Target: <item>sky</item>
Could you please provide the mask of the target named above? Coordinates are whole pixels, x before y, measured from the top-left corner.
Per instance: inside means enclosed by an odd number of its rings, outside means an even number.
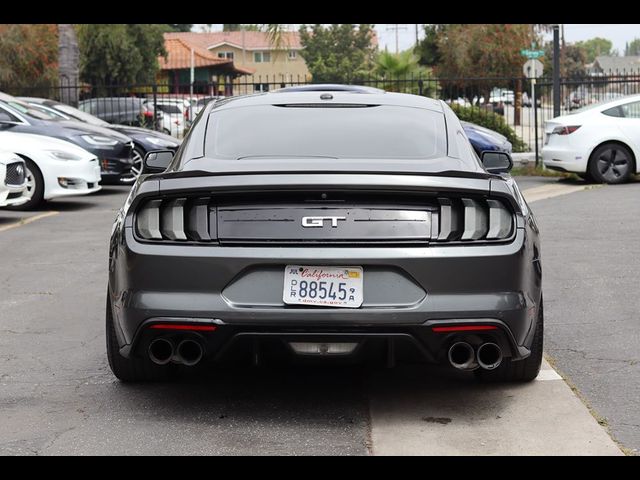
[[[640,37],[640,24],[564,24],[565,41],[571,43],[596,37],[603,37],[613,41],[613,48],[624,54],[625,43]],[[387,48],[390,52],[395,52],[395,24],[377,24],[375,28],[377,32],[381,49]],[[407,49],[415,44],[415,24],[398,24],[398,46],[400,51]],[[212,24],[213,30],[222,30],[222,24]],[[418,27],[419,38],[423,38],[421,26]],[[204,25],[195,25],[194,30],[198,31]],[[300,25],[291,25],[290,28],[298,28]]]

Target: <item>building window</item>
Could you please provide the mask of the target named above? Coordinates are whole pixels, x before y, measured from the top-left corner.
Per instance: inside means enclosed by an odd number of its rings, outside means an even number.
[[[297,51],[293,50],[289,50],[288,53],[288,59],[291,60],[296,60],[297,56]]]
[[[254,52],[254,62],[257,63],[265,63],[270,62],[270,52]]]
[[[269,90],[269,84],[267,83],[257,83],[255,84],[254,85],[254,92],[268,92]]]
[[[223,58],[233,60],[234,58],[234,54],[233,52],[229,52],[221,51],[222,52],[218,52],[218,58]]]

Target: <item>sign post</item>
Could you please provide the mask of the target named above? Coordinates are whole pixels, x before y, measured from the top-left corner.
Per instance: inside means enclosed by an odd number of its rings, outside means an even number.
[[[543,73],[543,65],[541,61],[537,60],[537,58],[529,58],[523,67],[523,72],[526,77],[530,79],[531,83],[532,99],[532,106],[534,110],[535,159],[535,164],[537,168],[539,165],[538,122],[537,109],[537,102],[535,89],[536,81]]]

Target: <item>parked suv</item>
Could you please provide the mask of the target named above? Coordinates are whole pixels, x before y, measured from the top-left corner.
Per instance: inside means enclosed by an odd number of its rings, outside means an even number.
[[[540,248],[535,218],[508,172],[513,162],[507,152],[483,152],[482,163],[473,151],[454,112],[443,102],[423,97],[352,86],[314,85],[210,102],[195,121],[179,152],[153,152],[146,158],[145,169],[116,218],[110,243],[106,312],[107,353],[112,372],[124,382],[151,379],[201,366],[208,369],[218,362],[266,362],[280,358],[323,362],[420,360],[475,372],[483,379],[529,381],[537,376],[542,358],[543,332]]]
[[[143,98],[131,97],[100,97],[79,102],[78,108],[83,111],[91,114],[107,122],[116,124],[151,127],[153,126],[154,116],[153,104]]]

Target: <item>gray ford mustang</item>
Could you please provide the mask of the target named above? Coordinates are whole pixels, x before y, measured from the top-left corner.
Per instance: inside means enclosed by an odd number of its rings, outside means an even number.
[[[262,363],[285,356],[300,361],[342,362],[379,361],[391,366],[397,361],[423,361],[475,372],[481,380],[528,381],[537,377],[543,355],[543,315],[539,237],[535,219],[510,175],[511,159],[505,152],[484,152],[481,161],[475,156],[458,118],[445,103],[428,98],[354,86],[314,85],[222,100],[208,105],[196,120],[178,152],[158,151],[146,155],[144,170],[116,218],[110,243],[106,322],[108,359],[113,373],[123,381],[149,380],[221,364]]]

